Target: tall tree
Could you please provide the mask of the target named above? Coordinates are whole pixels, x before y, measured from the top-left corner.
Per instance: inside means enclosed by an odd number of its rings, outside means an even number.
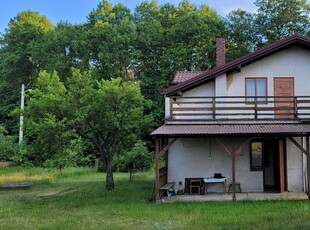
[[[21,84],[25,84],[27,85],[32,84],[38,72],[36,66],[33,62],[32,51],[38,40],[47,32],[54,28],[49,20],[44,16],[42,16],[35,12],[29,10],[24,12],[19,13],[15,18],[11,19],[5,34],[1,37],[0,42],[1,47],[0,52],[0,95],[3,95],[1,102],[0,115],[1,116],[0,120],[5,124],[7,129],[10,131],[16,127],[17,122],[11,120],[8,116],[9,112],[16,108],[18,102],[20,97],[20,92]]]
[[[142,91],[146,98],[150,99],[154,102],[152,110],[154,113],[157,126],[163,122],[163,107],[164,101],[161,95],[161,91],[170,84],[174,75],[177,70],[205,70],[214,66],[215,60],[215,38],[221,34],[223,30],[223,22],[216,12],[205,5],[198,7],[186,0],[181,2],[179,6],[175,6],[168,3],[162,6],[158,6],[156,1],[144,2],[136,7],[134,16],[138,34],[136,46],[137,54],[135,61],[136,78],[142,81]]]
[[[257,30],[255,22],[255,18],[254,14],[245,11],[240,9],[236,9],[229,13],[226,18],[225,23],[227,38],[227,53],[226,57],[228,61],[229,61],[246,54],[252,52],[256,49],[257,45],[261,43],[257,34]]]
[[[309,19],[310,7],[306,0],[256,0],[255,4],[258,8],[256,18],[256,23],[259,29],[257,34],[262,37],[262,42],[267,41],[267,43],[272,43],[292,34],[297,33],[306,35],[309,30]]]
[[[134,49],[134,44],[136,37],[136,31],[132,16],[129,9],[122,4],[118,4],[114,6],[106,0],[101,1],[98,6],[98,7],[89,14],[87,25],[89,29],[87,34],[87,38],[89,43],[90,62],[94,68],[94,72],[98,79],[105,77],[105,79],[113,79],[122,76],[130,77],[131,75],[130,71],[128,71],[131,65],[133,59]]]
[[[42,36],[40,40],[38,40],[33,48],[33,61],[39,71],[46,70],[50,72],[56,70],[61,80],[65,80],[65,77],[69,76],[71,71],[72,67],[81,69],[85,71],[90,69],[89,58],[89,53],[87,49],[87,38],[86,40],[87,27],[83,24],[71,25],[71,24],[60,22],[54,29],[49,31]]]
[[[113,170],[112,165],[113,157],[117,154],[121,154],[132,148],[134,144],[142,132],[148,130],[147,128],[152,120],[150,115],[145,115],[144,112],[145,101],[140,92],[139,84],[132,81],[124,81],[119,78],[112,80],[107,80],[97,81],[93,80],[90,73],[81,74],[78,70],[73,70],[72,76],[68,77],[66,86],[59,79],[56,73],[52,74],[42,73],[38,79],[37,89],[32,92],[33,95],[28,105],[25,109],[26,127],[33,143],[40,143],[44,153],[60,157],[65,155],[70,145],[70,140],[77,134],[92,143],[101,159],[105,162],[107,175],[106,176],[106,186],[107,190],[114,190]]]
[[[132,81],[124,81],[119,78],[112,80],[104,80],[93,83],[88,75],[83,75],[75,71],[70,82],[68,106],[71,112],[71,119],[73,127],[80,135],[93,143],[97,150],[101,158],[105,162],[106,170],[106,189],[110,190],[114,189],[114,184],[112,164],[114,155],[122,153],[131,148],[136,139],[141,135],[142,131],[146,131],[151,121],[151,116],[144,114],[144,108],[145,102],[140,90],[139,84]],[[75,111],[75,108],[83,107],[82,111]]]

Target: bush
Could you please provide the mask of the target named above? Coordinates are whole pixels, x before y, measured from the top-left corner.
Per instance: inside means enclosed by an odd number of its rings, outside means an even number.
[[[150,168],[152,164],[153,160],[152,154],[150,153],[145,145],[145,143],[139,140],[134,146],[132,150],[122,155],[118,156],[115,157],[114,162],[114,166],[120,171],[126,171],[130,172],[130,179],[134,178],[133,177],[134,172],[139,171],[145,170]]]
[[[16,149],[16,147],[14,143],[14,137],[7,135],[6,136],[7,132],[3,126],[0,126],[0,147],[1,145],[0,152],[0,161],[9,161],[13,160],[11,158],[15,155]]]

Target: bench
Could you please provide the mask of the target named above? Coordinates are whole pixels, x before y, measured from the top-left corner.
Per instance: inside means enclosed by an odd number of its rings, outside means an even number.
[[[170,182],[166,184],[159,189],[160,191],[160,196],[161,198],[165,191],[166,191],[168,197],[170,200],[170,196],[169,189],[173,188],[173,187],[175,184],[175,182]]]

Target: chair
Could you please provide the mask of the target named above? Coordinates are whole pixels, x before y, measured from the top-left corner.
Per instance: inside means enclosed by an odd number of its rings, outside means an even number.
[[[202,181],[201,179],[190,179],[190,184],[189,186],[190,190],[190,194],[199,194],[201,193]]]
[[[241,193],[242,192],[241,187],[241,186],[240,182],[235,182],[235,192]],[[232,192],[233,188],[232,183],[230,183],[229,186],[228,192],[230,192],[228,193]]]

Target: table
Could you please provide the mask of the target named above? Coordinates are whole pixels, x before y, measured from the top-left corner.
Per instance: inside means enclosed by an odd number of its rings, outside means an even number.
[[[223,183],[223,193],[226,193],[226,178],[219,178],[207,177],[209,178],[205,178],[203,179],[205,183],[205,193],[207,193],[208,185],[208,184],[217,183]]]

